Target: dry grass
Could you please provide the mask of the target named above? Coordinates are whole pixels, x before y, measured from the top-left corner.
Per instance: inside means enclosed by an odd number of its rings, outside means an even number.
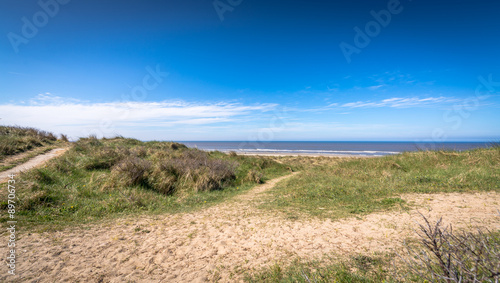
[[[430,282],[498,282],[500,279],[500,236],[499,231],[491,231],[486,228],[477,228],[476,231],[465,231],[459,232],[453,231],[452,226],[444,226],[440,218],[435,224],[431,224],[425,216],[421,215],[424,223],[419,225],[418,236],[418,244],[406,244],[404,255],[399,253],[399,257],[407,264],[410,276],[429,281]]]
[[[305,212],[314,216],[327,217],[332,219],[360,214],[366,214],[394,207],[406,206],[400,195],[406,193],[468,192],[489,191],[500,191],[500,147],[460,152],[448,151],[430,151],[408,152],[399,155],[376,158],[353,158],[349,159],[298,157],[289,157],[277,158],[280,162],[291,164],[292,169],[300,171],[296,176],[280,184],[271,191],[272,196],[262,207],[277,209],[293,216]],[[321,211],[318,207],[326,208]]]
[[[100,139],[92,136],[73,143],[71,149],[63,155],[48,162],[45,166],[33,169],[17,176],[16,184],[21,188],[17,192],[21,209],[15,214],[26,223],[26,228],[33,226],[92,221],[94,219],[113,217],[124,214],[150,212],[157,213],[188,211],[216,203],[251,188],[255,183],[246,179],[248,172],[252,170],[264,180],[287,173],[285,165],[255,157],[230,156],[219,152],[205,152],[195,149],[190,149],[181,144],[170,142],[146,142],[118,137],[110,139]],[[0,198],[7,200],[5,196],[0,191]],[[4,208],[4,203],[0,203],[0,208]]]
[[[5,156],[12,155],[27,151],[37,147],[40,147],[48,144],[52,144],[57,141],[56,136],[52,133],[40,130],[34,128],[14,126],[0,126],[0,160],[4,158]]]

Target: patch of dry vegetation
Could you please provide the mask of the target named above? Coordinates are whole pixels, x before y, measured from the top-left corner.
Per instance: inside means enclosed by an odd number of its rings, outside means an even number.
[[[344,217],[357,214],[367,214],[379,210],[385,210],[395,206],[405,206],[405,202],[400,198],[401,194],[410,193],[467,192],[488,191],[500,191],[500,146],[483,149],[478,149],[461,152],[451,151],[429,151],[407,152],[399,155],[376,158],[357,158],[343,159],[339,158],[289,157],[274,157],[280,162],[290,164],[301,172],[272,190],[270,198],[263,207],[277,209],[293,216],[305,212],[311,215],[332,218]]]
[[[435,224],[431,224],[425,216],[421,215],[424,223],[420,224],[417,232],[418,238],[417,243],[410,243],[405,246],[405,253],[399,255],[400,259],[407,264],[409,272],[407,275],[431,282],[498,282],[500,279],[500,231],[492,231],[487,228],[479,227],[474,231],[453,231],[452,226],[444,226],[440,218]]]
[[[172,142],[142,142],[138,140],[125,138],[99,139],[93,136],[76,141],[70,150],[63,155],[48,162],[46,166],[33,169],[16,177],[18,186],[18,217],[34,225],[89,221],[93,219],[142,212],[177,212],[190,210],[215,203],[246,190],[267,179],[287,173],[286,166],[260,157],[230,156],[220,152],[206,152],[195,149],[190,149],[181,144]],[[0,208],[5,210],[7,206],[3,201]]]
[[[7,156],[16,154],[30,150],[39,147],[50,144],[52,144],[57,141],[57,137],[52,133],[28,127],[8,126],[0,126],[0,161]]]

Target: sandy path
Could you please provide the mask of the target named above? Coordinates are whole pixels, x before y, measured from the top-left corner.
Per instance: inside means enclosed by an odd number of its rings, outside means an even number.
[[[257,209],[258,203],[264,201],[259,195],[290,175],[273,180],[227,202],[197,212],[136,219],[132,218],[97,224],[85,229],[76,228],[58,232],[47,232],[40,234],[24,234],[18,241],[18,274],[15,278],[7,276],[5,264],[0,267],[0,281],[13,279],[30,282],[203,282],[218,279],[222,282],[239,282],[243,271],[270,265],[278,261],[286,262],[296,257],[317,258],[330,253],[341,254],[370,253],[388,251],[406,237],[413,234],[411,230],[415,220],[420,220],[416,211],[396,211],[388,213],[375,213],[359,219],[354,218],[337,221],[310,219],[289,220],[280,215]],[[463,194],[403,195],[404,199],[415,204],[421,212],[433,219],[442,215],[446,223],[453,223],[455,229],[477,224],[500,230],[500,218],[497,213],[500,201],[500,193]],[[5,255],[7,251],[5,245],[0,245],[0,254]]]
[[[17,174],[23,171],[25,171],[38,166],[51,159],[61,155],[69,149],[69,147],[64,148],[60,148],[54,149],[44,154],[39,155],[22,164],[8,170],[0,172],[0,183],[4,182],[8,179],[8,175],[13,174]]]

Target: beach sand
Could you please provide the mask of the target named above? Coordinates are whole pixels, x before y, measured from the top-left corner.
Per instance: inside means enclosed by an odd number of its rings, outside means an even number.
[[[389,252],[401,246],[403,240],[414,236],[415,222],[422,222],[417,209],[433,221],[442,216],[444,223],[453,223],[454,230],[477,225],[500,230],[500,218],[497,211],[500,201],[500,194],[494,192],[470,194],[417,194],[401,195],[407,202],[415,204],[412,211],[400,210],[335,221],[318,219],[305,216],[293,221],[282,214],[259,209],[258,205],[264,201],[262,194],[291,175],[272,180],[226,202],[196,212],[171,215],[129,217],[101,222],[86,226],[72,227],[56,232],[30,233],[22,232],[22,223],[19,224],[20,237],[16,243],[18,252],[15,278],[7,274],[5,264],[0,269],[0,281],[49,282],[209,282],[240,282],[245,271],[256,270],[279,262],[285,264],[295,258],[318,259],[326,255],[346,256],[360,254],[371,255],[375,252]],[[1,245],[0,254],[7,255],[7,245]],[[6,239],[5,233],[1,236]]]

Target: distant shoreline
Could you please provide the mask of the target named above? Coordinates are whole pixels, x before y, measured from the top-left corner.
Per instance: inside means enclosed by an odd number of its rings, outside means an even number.
[[[345,158],[367,158],[382,157],[387,155],[371,155],[349,154],[342,154],[320,153],[314,153],[292,152],[247,152],[235,150],[214,150],[200,149],[208,152],[215,151],[219,151],[228,154],[234,151],[237,155],[246,156],[262,156],[285,157],[301,156],[306,157],[324,157]]]
[[[334,154],[319,154],[297,153],[257,153],[237,152],[235,151],[237,155],[248,156],[262,156],[283,157],[292,157],[296,156],[307,157],[321,157],[342,158],[370,158],[383,157],[383,155],[375,156],[362,155]],[[225,153],[229,153],[231,151],[222,151]]]
[[[233,151],[241,155],[274,156],[317,156],[340,157],[378,157],[390,155],[397,155],[406,152],[410,152],[422,150],[455,150],[460,151],[483,147],[487,147],[487,143],[443,143],[421,144],[410,142],[263,142],[259,143],[241,142],[229,142],[221,141],[219,142],[181,142],[187,146],[206,151],[219,151],[227,153]]]

